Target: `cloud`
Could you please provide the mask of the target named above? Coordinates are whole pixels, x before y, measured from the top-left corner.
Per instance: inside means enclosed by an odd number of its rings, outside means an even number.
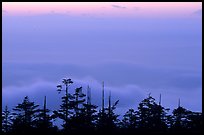
[[[60,99],[55,92],[56,88],[56,84],[55,86],[54,83],[46,81],[40,80],[38,80],[38,81],[31,84],[26,84],[22,86],[12,86],[6,87],[2,89],[2,101],[3,105],[7,105],[11,107],[11,108],[18,104],[19,102],[20,104],[25,96],[29,96],[31,101],[34,101],[42,107],[43,99],[44,96],[47,96],[48,100],[48,107],[54,109],[56,109]]]
[[[98,81],[102,81],[103,80],[107,82],[109,86],[118,87],[123,87],[127,85],[138,85],[145,88],[169,88],[176,89],[178,88],[183,91],[189,91],[192,89],[196,89],[201,88],[202,84],[201,82],[202,78],[201,74],[197,70],[177,69],[160,69],[154,68],[142,67],[132,64],[120,62],[104,63],[97,65],[87,66],[67,64],[3,64],[3,88],[11,85],[15,86],[22,86],[26,84],[31,84],[40,78],[50,81],[54,81],[59,80],[62,76],[67,75],[72,78],[78,79],[85,78],[84,81],[88,77],[92,78]],[[9,80],[17,80],[11,84]]]
[[[15,64],[3,63],[3,103],[7,102],[11,102],[14,104],[21,102],[22,98],[27,95],[30,95],[33,99],[38,101],[38,103],[42,102],[43,96],[47,95],[47,96],[50,101],[50,107],[58,108],[60,103],[60,96],[56,92],[56,85],[61,82],[61,78],[66,77],[67,74],[74,82],[70,89],[73,93],[74,88],[82,86],[86,92],[87,85],[90,85],[92,91],[93,103],[101,107],[101,88],[102,90],[101,82],[105,80],[106,100],[106,105],[109,91],[112,91],[113,101],[120,99],[117,112],[121,114],[125,112],[129,108],[135,108],[136,110],[140,101],[145,98],[150,91],[156,99],[161,92],[164,97],[164,105],[172,109],[176,107],[178,98],[182,99],[184,107],[194,110],[200,110],[202,97],[200,97],[202,84],[201,80],[202,80],[201,74],[197,71],[192,70],[178,69],[170,70],[142,67],[128,63],[111,62],[93,66],[83,66],[68,64]],[[196,100],[189,101],[192,97],[196,97]],[[9,80],[15,80],[11,84]]]
[[[7,105],[11,108],[12,108],[19,103],[21,103],[23,99],[25,96],[29,96],[31,101],[33,101],[40,105],[41,108],[43,104],[43,100],[44,96],[47,96],[47,104],[49,109],[54,110],[59,109],[59,105],[61,104],[61,99],[60,97],[64,94],[62,93],[59,95],[56,90],[57,81],[55,82],[51,82],[44,80],[39,80],[31,84],[20,86],[11,86],[3,88],[2,92],[3,94],[2,99],[4,108],[6,104]],[[112,99],[112,103],[120,99],[118,107],[123,108],[123,112],[119,111],[118,113],[123,114],[126,110],[127,112],[126,108],[130,107],[135,106],[143,99],[146,93],[140,88],[139,87],[134,85],[130,85],[122,87],[113,87],[107,86],[105,83],[105,104],[107,107],[108,103],[108,97],[109,91],[111,91]],[[87,86],[89,85],[91,89],[92,99],[92,103],[98,106],[98,109],[102,108],[101,107],[101,93],[102,87],[101,82],[99,82],[91,78],[85,78],[85,80],[83,79],[84,80],[71,79],[75,82],[69,87],[69,93],[74,93],[75,88],[82,86],[83,87],[83,91],[86,95]]]
[[[138,104],[151,92],[152,96],[156,99],[156,102],[158,102],[160,92],[162,95],[162,105],[171,109],[172,110],[177,107],[178,98],[182,99],[182,105],[188,109],[195,111],[200,111],[201,107],[201,102],[202,98],[200,90],[192,89],[187,92],[182,90],[178,88],[165,88],[161,89],[149,88],[148,89],[135,84],[136,85],[114,86],[110,86],[105,81],[105,106],[109,105],[108,104],[108,99],[109,91],[111,91],[112,99],[112,103],[118,100],[120,101],[117,107],[116,111],[119,115],[123,115],[129,108],[133,108],[137,110]],[[31,101],[34,101],[42,107],[43,101],[44,96],[47,96],[47,104],[49,109],[54,110],[59,109],[61,102],[61,96],[65,93],[58,94],[56,90],[56,84],[61,83],[61,79],[54,81],[48,81],[43,79],[39,79],[31,84],[26,84],[19,86],[7,86],[2,89],[2,105],[3,109],[7,104],[11,108],[12,108],[19,103],[21,103],[25,96],[29,96]],[[98,106],[98,109],[100,109],[101,105],[102,85],[100,81],[98,81],[91,77],[87,77],[79,79],[72,78],[74,83],[69,87],[69,93],[74,93],[75,88],[82,86],[83,87],[83,91],[86,95],[87,86],[89,85],[91,89],[92,99],[92,103]],[[196,97],[197,99],[190,102],[188,100],[193,97]]]
[[[159,69],[151,67],[152,68],[140,66],[133,64],[121,62],[112,62],[110,63],[103,63],[96,65],[86,66],[70,64],[9,64],[3,63],[3,87],[10,86],[10,80],[16,80],[12,85],[17,86],[21,86],[27,83],[31,84],[40,78],[50,81],[55,81],[64,75],[68,75],[76,79],[81,78],[91,77],[97,81],[101,81],[103,80],[107,82],[109,86],[115,86],[119,87],[129,85],[137,85],[148,88],[178,88],[185,91],[189,89],[196,88],[201,88],[201,76],[199,72],[195,70],[181,69]]]
[[[113,5],[112,6],[112,7],[120,9],[125,9],[126,7],[125,6]]]

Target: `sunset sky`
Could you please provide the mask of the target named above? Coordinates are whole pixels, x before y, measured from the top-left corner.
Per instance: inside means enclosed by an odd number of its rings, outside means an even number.
[[[2,6],[3,8],[3,12],[8,15],[36,15],[53,13],[71,15],[78,16],[83,15],[87,15],[101,17],[140,17],[144,18],[149,17],[183,17],[181,18],[189,17],[193,17],[193,13],[195,12],[199,12],[200,11],[202,7],[201,3],[197,2],[193,3],[194,2],[178,2],[174,3],[170,2],[148,2],[150,3],[144,2],[68,2],[32,2],[20,2],[22,3],[16,2],[3,2]]]
[[[158,103],[159,94],[162,93],[162,104],[172,110],[178,106],[178,100],[180,97],[182,106],[193,111],[202,111],[202,49],[202,2],[185,2],[165,3],[156,2],[152,3],[134,2],[104,2],[100,3],[66,2],[68,3],[60,2],[51,3],[45,2],[36,3],[30,2],[2,2],[2,57],[3,87],[2,89],[3,107],[8,104],[10,109],[18,103],[22,102],[23,97],[27,95],[38,104],[42,105],[43,100],[43,96],[47,95],[48,101],[47,101],[49,109],[59,109],[60,97],[56,90],[56,85],[61,82],[62,78],[67,77],[72,79],[74,83],[70,88],[71,93],[77,86],[83,86],[85,93],[88,84],[92,91],[93,102],[101,107],[101,81],[105,82],[106,96],[111,90],[114,101],[120,99],[118,107],[116,111],[122,116],[129,108],[133,108],[137,110],[138,104],[143,99],[150,93]]]

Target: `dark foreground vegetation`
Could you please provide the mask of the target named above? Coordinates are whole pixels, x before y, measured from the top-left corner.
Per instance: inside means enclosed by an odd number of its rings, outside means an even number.
[[[193,112],[184,108],[179,104],[177,108],[173,110],[172,114],[168,113],[169,109],[165,108],[161,105],[161,101],[158,103],[156,103],[154,98],[150,95],[139,103],[137,110],[129,109],[123,116],[121,120],[118,119],[118,115],[114,112],[119,102],[119,100],[111,104],[111,95],[109,95],[109,103],[108,108],[104,107],[104,88],[102,91],[102,108],[98,109],[98,106],[94,105],[91,101],[91,94],[89,86],[87,89],[87,93],[84,94],[81,87],[75,89],[75,94],[68,93],[68,87],[73,83],[71,79],[63,79],[63,85],[57,85],[58,92],[65,92],[65,94],[62,98],[62,102],[58,110],[49,110],[46,106],[46,96],[44,99],[44,106],[40,107],[33,102],[29,100],[28,96],[26,96],[23,101],[10,111],[7,106],[5,108],[2,113],[2,129],[1,134],[43,134],[79,134],[83,135],[88,134],[96,134],[100,133],[109,134],[167,134],[202,134],[202,112]],[[53,122],[57,119],[63,119],[62,129],[58,129],[58,127],[53,125]]]

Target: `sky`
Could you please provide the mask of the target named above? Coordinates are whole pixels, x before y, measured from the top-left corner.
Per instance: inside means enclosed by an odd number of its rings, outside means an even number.
[[[108,94],[110,90],[112,94],[112,103],[117,100],[120,100],[116,112],[121,116],[130,108],[137,110],[138,104],[151,93],[158,103],[160,93],[162,96],[162,105],[171,111],[177,107],[179,98],[183,107],[193,111],[202,111],[202,22],[202,2],[185,2],[165,3],[156,2],[152,3],[134,2],[107,2],[103,3],[99,2],[95,3],[91,2],[65,2],[48,2],[20,2],[2,2],[2,42],[2,97],[3,109],[7,104],[10,109],[22,102],[23,98],[28,95],[31,101],[34,101],[42,107],[43,103],[43,97],[47,96],[47,103],[50,110],[59,109],[60,102],[60,98],[63,94],[59,95],[56,90],[56,85],[60,83],[63,77],[71,78],[74,83],[69,87],[71,94],[76,87],[82,86],[85,93],[88,85],[90,86],[92,95],[92,102],[101,108],[101,99],[102,81],[105,81],[105,104],[108,105]]]

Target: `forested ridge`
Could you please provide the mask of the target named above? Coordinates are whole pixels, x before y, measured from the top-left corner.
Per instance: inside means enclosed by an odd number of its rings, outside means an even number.
[[[159,134],[165,133],[172,134],[170,133],[191,134],[202,134],[202,112],[194,112],[182,107],[179,102],[177,109],[176,107],[170,115],[169,108],[164,108],[159,100],[157,104],[155,100],[150,94],[137,105],[134,105],[138,108],[131,108],[124,114],[122,119],[119,119],[119,115],[115,113],[115,110],[120,103],[119,99],[113,102],[111,100],[111,94],[109,94],[107,107],[104,106],[104,89],[102,89],[102,98],[100,99],[102,102],[102,106],[100,108],[91,101],[91,94],[89,86],[85,93],[85,89],[81,87],[75,88],[75,93],[69,93],[69,86],[72,85],[73,81],[66,78],[62,80],[62,84],[57,86],[57,91],[60,93],[65,93],[61,98],[61,104],[58,110],[50,110],[47,106],[46,95],[43,100],[44,100],[44,105],[42,106],[37,105],[34,101],[30,101],[28,95],[23,99],[22,103],[17,104],[14,108],[11,109],[7,106],[4,107],[2,113],[2,134],[29,134],[33,133],[56,134],[74,134],[78,133],[83,134],[100,133],[127,134],[125,133],[141,134],[145,133],[154,134],[152,133]],[[62,126],[62,130],[52,123],[57,119],[61,119],[63,121]]]

